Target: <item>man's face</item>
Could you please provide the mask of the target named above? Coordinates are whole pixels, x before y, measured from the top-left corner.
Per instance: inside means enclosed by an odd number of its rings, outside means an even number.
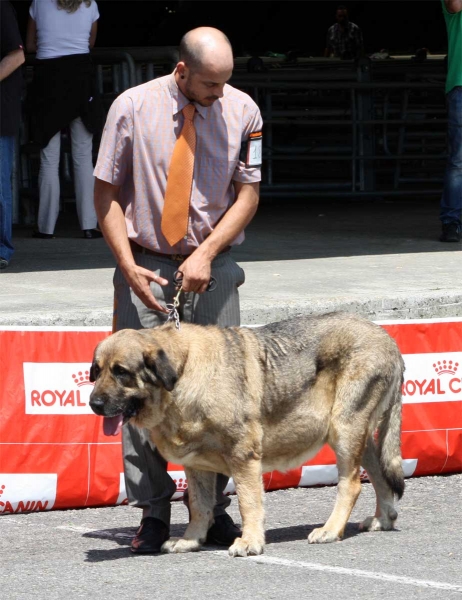
[[[223,91],[225,83],[231,78],[232,72],[232,68],[222,69],[214,69],[210,67],[199,71],[188,71],[184,87],[184,93],[187,98],[198,103],[202,106],[207,107],[211,106],[215,101],[223,96]]]
[[[336,15],[336,22],[342,25],[346,24],[348,21],[348,15],[347,11],[343,10],[337,10]]]

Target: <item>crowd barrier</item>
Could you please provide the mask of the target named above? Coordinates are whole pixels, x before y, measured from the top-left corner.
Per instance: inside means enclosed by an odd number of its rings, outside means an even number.
[[[57,509],[118,505],[126,501],[122,463],[120,438],[108,438],[103,435],[101,418],[94,415],[88,405],[92,385],[89,379],[89,367],[96,344],[110,333],[108,328],[48,328],[11,326],[0,328],[0,399],[0,514],[6,514]],[[396,340],[404,357],[406,367],[403,395],[402,451],[405,476],[431,475],[462,472],[462,318],[420,321],[389,321],[380,323]],[[336,484],[337,478],[334,453],[326,445],[314,458],[299,468],[286,473],[272,472],[264,475],[265,490],[291,487]],[[168,469],[177,486],[175,498],[179,498],[188,486],[182,466],[169,464]],[[233,492],[234,488],[231,480],[226,491]],[[361,471],[362,480],[367,480],[367,472]]]

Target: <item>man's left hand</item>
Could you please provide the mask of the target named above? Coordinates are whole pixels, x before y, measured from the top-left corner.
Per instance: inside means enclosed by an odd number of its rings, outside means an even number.
[[[207,291],[211,276],[211,261],[198,253],[196,251],[182,263],[178,270],[183,276],[182,287],[185,292],[193,292],[201,294]]]

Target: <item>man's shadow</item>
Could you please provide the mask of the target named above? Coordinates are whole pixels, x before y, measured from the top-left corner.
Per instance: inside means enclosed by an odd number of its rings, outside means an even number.
[[[115,542],[119,547],[106,549],[87,550],[85,562],[95,563],[114,560],[131,558],[137,556],[130,552],[130,543],[136,532],[136,528],[117,528],[84,533],[82,537],[98,539],[109,539]],[[318,527],[322,527],[323,523],[307,525],[299,525],[270,529],[266,531],[266,544],[268,545],[299,541],[306,541],[312,530]],[[344,536],[343,541],[356,537],[361,532],[359,528],[359,523],[348,523]],[[186,529],[186,524],[171,525],[171,537],[182,537]],[[200,551],[208,551],[225,550],[224,546],[218,546],[206,545]],[[161,555],[154,555],[157,557],[163,556]]]

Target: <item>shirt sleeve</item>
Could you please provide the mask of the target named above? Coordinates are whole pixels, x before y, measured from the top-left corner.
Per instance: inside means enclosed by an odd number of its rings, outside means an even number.
[[[241,141],[244,142],[248,140],[251,133],[261,132],[263,127],[263,123],[260,111],[258,107],[254,102],[250,105],[246,106],[246,111],[248,115],[247,119],[247,123],[243,131]],[[246,165],[243,161],[239,160],[233,175],[232,180],[244,183],[255,183],[261,181],[261,167],[246,167]]]
[[[36,21],[36,0],[33,0],[33,1],[30,6],[29,11],[30,16]]]
[[[122,94],[113,103],[109,111],[103,133],[99,150],[97,162],[94,171],[94,176],[113,185],[121,186],[124,182],[128,174],[132,172],[133,154],[133,111],[132,102],[129,96]]]
[[[97,4],[95,0],[93,0],[92,3],[92,24],[100,18],[99,10]]]
[[[23,48],[23,44],[20,33],[15,13],[13,8],[9,3],[1,2],[1,34],[0,38],[1,42],[1,57],[5,56],[11,52]]]

